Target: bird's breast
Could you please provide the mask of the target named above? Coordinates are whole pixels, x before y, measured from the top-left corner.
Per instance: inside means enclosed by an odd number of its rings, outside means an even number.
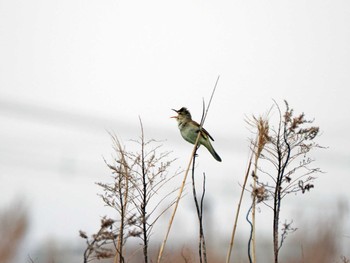
[[[197,138],[198,132],[198,128],[189,124],[183,124],[180,126],[179,124],[179,127],[182,137],[187,141],[193,144],[194,144]]]

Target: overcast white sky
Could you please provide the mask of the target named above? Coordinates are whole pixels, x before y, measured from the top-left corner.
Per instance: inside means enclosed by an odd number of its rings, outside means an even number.
[[[247,160],[249,131],[244,121],[245,116],[264,114],[276,99],[281,105],[286,98],[296,112],[304,112],[321,127],[322,135],[318,141],[330,149],[317,154],[317,164],[327,172],[316,181],[316,189],[302,202],[317,215],[326,203],[331,208],[340,199],[349,200],[349,179],[350,161],[348,133],[349,128],[350,42],[350,2],[345,0],[289,1],[99,1],[85,0],[33,1],[0,1],[0,189],[1,195],[0,206],[4,207],[17,198],[25,199],[31,211],[31,239],[38,243],[50,237],[77,242],[77,230],[86,228],[92,232],[104,210],[96,194],[98,190],[94,183],[109,177],[101,156],[109,156],[112,150],[107,130],[113,130],[125,141],[136,138],[139,134],[138,115],[142,118],[148,138],[166,140],[164,148],[173,150],[173,156],[180,158],[175,165],[184,167],[192,148],[183,141],[179,134],[170,109],[187,105],[195,119],[200,120],[202,97],[207,101],[218,75],[220,79],[205,126],[215,139],[214,146],[223,159],[223,163],[217,163],[202,149],[200,168],[208,173],[208,183],[212,188],[208,195],[225,203],[233,202],[238,196],[239,186]],[[224,223],[231,222],[233,216],[232,205],[228,205],[230,215]],[[232,231],[229,224],[223,234]],[[67,226],[65,220],[68,216],[71,223]],[[210,177],[216,170],[221,174]]]

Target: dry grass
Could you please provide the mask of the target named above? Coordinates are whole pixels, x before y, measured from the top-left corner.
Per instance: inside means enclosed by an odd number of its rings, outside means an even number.
[[[286,103],[287,109],[284,115],[280,114],[281,119],[277,129],[270,125],[267,117],[254,118],[249,123],[256,131],[256,138],[251,145],[251,154],[243,180],[242,190],[238,204],[230,242],[226,258],[225,253],[228,236],[219,237],[215,236],[216,243],[207,248],[208,262],[212,263],[225,262],[240,263],[255,262],[264,263],[278,262],[276,255],[276,243],[278,246],[277,253],[283,244],[283,250],[280,255],[280,262],[287,263],[350,263],[349,255],[343,255],[340,249],[347,212],[342,209],[335,211],[333,218],[321,221],[317,218],[312,222],[303,226],[299,220],[298,225],[298,231],[285,240],[288,230],[291,234],[294,228],[285,227],[278,216],[274,218],[274,242],[263,238],[255,241],[255,203],[261,203],[266,204],[268,195],[272,196],[278,194],[278,214],[281,204],[281,200],[285,195],[298,192],[306,193],[309,177],[301,185],[300,180],[305,174],[293,179],[296,170],[307,167],[312,161],[305,161],[290,170],[286,169],[292,160],[297,159],[300,154],[303,158],[313,147],[320,148],[316,143],[305,144],[304,141],[313,140],[319,131],[317,127],[300,127],[311,122],[304,120],[304,113],[293,117],[293,111]],[[87,240],[88,247],[93,247],[96,254],[96,248],[92,246],[101,240],[109,242],[103,243],[103,248],[113,253],[105,257],[112,257],[115,250],[119,253],[120,257],[102,259],[97,256],[91,261],[87,258],[86,262],[154,262],[175,263],[183,262],[188,263],[200,262],[197,247],[194,240],[178,240],[164,249],[177,208],[180,201],[192,160],[194,158],[199,135],[196,142],[175,203],[164,241],[158,240],[152,242],[152,248],[148,242],[153,225],[148,221],[152,210],[146,210],[147,202],[137,203],[138,198],[145,197],[139,200],[146,200],[163,187],[163,180],[158,184],[159,188],[151,188],[151,192],[141,192],[154,184],[154,180],[148,175],[157,173],[145,173],[156,167],[156,163],[164,157],[154,159],[156,148],[151,151],[151,158],[149,162],[143,157],[148,156],[144,150],[143,133],[142,129],[141,145],[141,155],[127,153],[122,145],[115,139],[117,153],[125,153],[115,159],[116,166],[108,165],[113,173],[126,176],[119,178],[130,179],[131,172],[135,172],[135,178],[143,178],[139,188],[134,179],[129,186],[127,183],[98,184],[106,189],[108,194],[102,196],[106,205],[124,212],[115,221],[103,218],[101,222],[101,235],[92,235],[92,242],[84,232],[80,232],[81,237]],[[27,222],[24,210],[17,207],[0,214],[0,234],[2,238],[0,242],[0,263],[10,262],[16,253],[27,226]],[[250,178],[251,183],[252,211],[253,225],[251,231],[252,248],[249,252],[253,257],[248,259],[248,236],[235,236],[244,193]],[[121,218],[127,222],[134,218],[135,211],[141,214],[139,221],[132,221],[143,223],[131,226],[144,230],[143,243],[132,242],[128,244],[128,249],[122,250],[125,244],[118,246],[118,239],[126,241],[125,232],[130,237],[139,237],[141,234],[131,235],[132,231],[113,232],[112,225]],[[278,181],[272,174],[265,170],[258,160],[271,162],[274,167],[278,167]],[[271,183],[263,183],[259,180],[266,177],[276,183],[276,188],[271,188]],[[74,262],[72,259],[54,258],[49,262]],[[123,214],[128,206],[132,205],[131,218]],[[161,172],[166,171],[170,162],[165,167],[161,161]],[[317,169],[309,169],[305,175],[320,171]],[[136,194],[130,195],[130,190],[136,187]],[[299,147],[297,152],[293,155],[293,147]],[[266,205],[272,209],[276,214],[276,207]],[[42,263],[41,259],[36,259],[35,263]],[[138,169],[131,169],[135,163]],[[102,235],[112,233],[113,237]],[[123,198],[122,202],[118,205],[117,201]],[[65,253],[55,253],[60,257]],[[270,226],[257,225],[265,228]],[[132,161],[127,163],[126,158]],[[230,256],[233,249],[235,253]],[[124,225],[119,227],[124,230]]]
[[[18,252],[19,247],[24,236],[27,230],[28,222],[26,211],[23,206],[19,203],[13,203],[11,207],[4,210],[0,212],[0,262],[4,263],[11,262],[15,257]]]

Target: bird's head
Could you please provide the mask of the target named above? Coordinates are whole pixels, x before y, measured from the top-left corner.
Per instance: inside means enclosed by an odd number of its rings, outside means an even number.
[[[172,109],[174,111],[178,114],[177,116],[173,116],[170,118],[174,118],[178,120],[179,121],[181,121],[185,119],[191,120],[192,118],[190,112],[186,109],[188,108],[183,107],[182,108],[178,110]]]

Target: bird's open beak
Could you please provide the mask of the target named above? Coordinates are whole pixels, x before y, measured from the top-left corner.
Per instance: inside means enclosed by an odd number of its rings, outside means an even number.
[[[179,116],[171,116],[173,117],[169,117],[172,118],[177,118]],[[171,109],[177,113],[178,111],[174,109]]]

